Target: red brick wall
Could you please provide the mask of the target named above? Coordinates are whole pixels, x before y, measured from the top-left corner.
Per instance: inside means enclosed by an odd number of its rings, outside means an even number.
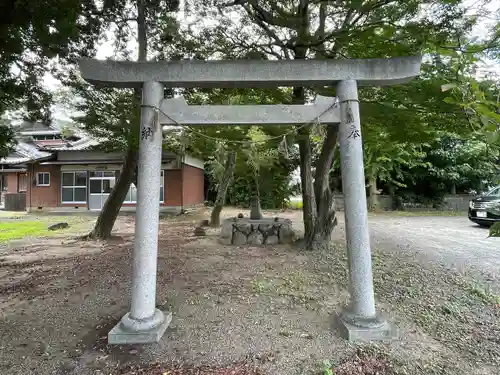
[[[59,166],[42,166],[36,163],[33,167],[33,171],[29,176],[28,185],[28,189],[26,197],[27,207],[36,208],[40,207],[44,208],[51,207],[56,207],[60,205],[60,198],[61,190],[60,177],[61,175]],[[50,186],[36,186],[36,174],[39,172],[46,172],[50,173]],[[32,171],[29,167],[30,172]]]
[[[164,183],[165,187],[165,201],[163,205],[166,206],[180,207],[183,204],[182,199],[182,170],[165,170],[165,179]]]
[[[188,206],[202,204],[204,203],[204,170],[188,165],[184,164],[182,172],[183,172],[183,205]]]

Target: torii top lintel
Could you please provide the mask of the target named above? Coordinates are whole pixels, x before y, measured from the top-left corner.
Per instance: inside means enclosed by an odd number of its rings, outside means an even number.
[[[84,59],[80,60],[80,69],[83,78],[93,84],[111,87],[141,87],[144,82],[153,81],[160,82],[166,87],[204,88],[245,87],[262,88],[284,86],[327,86],[343,80],[356,80],[359,86],[386,86],[407,82],[420,74],[421,56],[363,59],[317,60],[239,60],[205,61],[191,60],[169,61],[151,61],[143,62]]]

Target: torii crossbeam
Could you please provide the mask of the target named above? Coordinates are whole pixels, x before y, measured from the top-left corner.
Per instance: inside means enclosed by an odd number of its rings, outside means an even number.
[[[234,61],[179,61],[139,62],[83,60],[79,63],[83,78],[94,84],[115,87],[143,87],[135,239],[133,260],[131,309],[109,333],[107,341],[111,344],[144,343],[159,341],[171,320],[171,316],[155,308],[160,182],[162,139],[161,125],[259,125],[302,124],[316,120],[326,124],[339,124],[339,135],[349,275],[350,305],[339,314],[338,325],[343,336],[351,340],[370,340],[386,338],[391,334],[390,325],[377,315],[375,307],[369,234],[358,95],[357,86],[383,86],[403,83],[420,74],[421,56],[384,59],[267,61],[238,60]],[[189,106],[182,99],[164,99],[164,87],[198,87],[202,88],[229,87],[330,86],[336,84],[338,100],[320,96],[313,105]]]

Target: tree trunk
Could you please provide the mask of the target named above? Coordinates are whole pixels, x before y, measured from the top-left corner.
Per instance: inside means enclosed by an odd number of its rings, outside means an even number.
[[[124,163],[120,174],[117,181],[104,205],[104,206],[100,213],[94,228],[88,236],[91,239],[106,239],[110,237],[115,222],[122,204],[127,194],[134,175],[138,160],[138,151],[132,149],[127,151]]]
[[[312,164],[312,151],[310,139],[310,129],[307,127],[301,127],[298,131],[298,140],[300,159],[300,171],[302,194],[304,227],[306,243],[308,238],[313,232],[317,214],[315,197],[313,185]],[[293,89],[293,104],[304,104],[305,100],[304,88],[299,87]]]
[[[450,194],[455,195],[456,193],[456,185],[454,182],[451,187],[451,189]]]
[[[105,239],[110,237],[118,214],[132,182],[134,181],[137,188],[137,177],[138,155],[137,145],[134,143],[133,138],[128,141],[128,147],[122,169],[118,179],[103,207],[92,231],[87,237],[93,239]],[[137,0],[137,16],[138,48],[138,61],[145,61],[147,58],[147,28],[145,6],[145,0]],[[136,88],[133,92],[138,103],[142,102],[142,89]]]
[[[326,246],[328,246],[331,240],[331,234],[337,223],[334,196],[330,186],[330,181],[329,177],[330,171],[333,161],[338,135],[338,125],[329,125],[326,129],[326,136],[323,142],[321,153],[316,164],[314,188],[315,195],[317,216],[314,225],[313,230],[306,238],[306,248],[312,250]]]
[[[250,219],[257,220],[263,219],[263,215],[261,210],[260,199],[260,190],[258,178],[258,173],[254,172],[254,191],[251,198],[250,207],[251,207],[250,214]]]
[[[369,210],[374,211],[376,211],[379,207],[378,195],[377,182],[377,178],[376,176],[373,176],[369,177],[369,193],[368,202]]]
[[[236,151],[232,151],[227,155],[227,159],[225,165],[225,172],[222,179],[219,184],[216,198],[213,210],[212,210],[210,222],[212,226],[220,226],[220,215],[226,200],[227,191],[233,179],[236,162]]]

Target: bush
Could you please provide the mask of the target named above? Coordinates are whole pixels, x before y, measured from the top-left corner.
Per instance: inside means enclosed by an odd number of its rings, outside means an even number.
[[[500,222],[496,222],[490,227],[489,234],[490,237],[500,237]]]
[[[300,201],[288,201],[287,204],[287,208],[295,210],[302,210],[303,208],[303,203],[300,199]]]

